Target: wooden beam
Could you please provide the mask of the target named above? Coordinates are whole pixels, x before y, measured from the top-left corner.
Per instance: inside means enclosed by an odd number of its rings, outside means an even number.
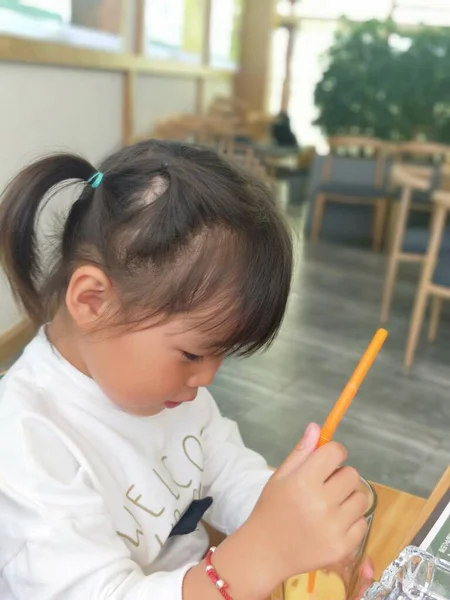
[[[45,42],[8,36],[0,36],[0,61],[34,64],[72,68],[120,72],[131,71],[143,74],[156,74],[161,76],[192,77],[227,79],[234,76],[235,71],[230,69],[215,69],[205,65],[192,65],[172,61],[154,60],[136,54],[99,51],[95,50],[50,42]]]
[[[122,140],[124,145],[129,145],[133,143],[134,137],[135,94],[136,88],[136,71],[128,71],[123,74],[123,103],[122,108],[123,112],[122,121]]]
[[[0,335],[0,364],[13,358],[32,338],[36,331],[35,327],[28,319],[24,319],[6,332]]]
[[[281,111],[288,112],[290,100],[292,81],[292,62],[294,51],[297,28],[295,25],[288,28],[288,41],[285,60],[285,75],[282,88],[281,107]]]
[[[136,54],[143,55],[145,54],[145,46],[146,42],[145,37],[145,0],[137,0],[136,12],[135,31],[135,49]]]
[[[203,38],[201,62],[204,67],[208,67],[210,63],[210,33],[212,9],[212,0],[203,0],[203,13],[202,17],[203,21]],[[204,111],[205,85],[205,78],[201,77],[198,77],[196,83],[196,114],[202,114]]]
[[[241,62],[240,69],[236,77],[236,94],[239,100],[244,102],[247,106],[249,111],[256,111],[267,112],[269,95],[272,40],[276,16],[274,0],[247,0],[244,7],[243,24],[241,34]]]

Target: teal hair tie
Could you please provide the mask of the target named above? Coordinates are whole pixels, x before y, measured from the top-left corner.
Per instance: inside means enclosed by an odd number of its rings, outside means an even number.
[[[103,179],[104,175],[102,172],[98,171],[88,179],[88,183],[95,189],[99,186]]]

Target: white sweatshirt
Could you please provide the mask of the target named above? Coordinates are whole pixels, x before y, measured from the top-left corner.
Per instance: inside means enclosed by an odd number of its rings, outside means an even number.
[[[203,388],[195,401],[150,417],[136,417],[122,411],[108,400],[93,380],[82,374],[58,354],[41,331],[0,384],[0,600],[182,600],[182,581],[187,570],[201,559],[208,547],[207,535],[202,525],[194,523],[192,533],[169,537],[170,532],[194,499],[213,498],[213,503],[205,518],[214,527],[226,533],[236,530],[248,517],[270,475],[265,460],[244,446],[234,423],[222,417],[210,394]]]

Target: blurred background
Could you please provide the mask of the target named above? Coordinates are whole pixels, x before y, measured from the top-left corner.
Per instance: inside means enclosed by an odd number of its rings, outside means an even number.
[[[0,187],[32,159],[55,150],[79,151],[95,164],[119,146],[154,137],[211,145],[230,161],[264,179],[294,231],[296,264],[293,290],[286,319],[277,341],[266,353],[243,361],[227,360],[211,388],[224,414],[238,421],[245,441],[276,466],[292,447],[309,421],[323,421],[380,322],[389,329],[389,339],[338,434],[350,451],[351,462],[368,478],[426,496],[450,461],[450,309],[450,232],[446,222],[450,203],[450,0],[379,0],[371,3],[349,0],[0,0]],[[0,366],[7,368],[33,334],[0,271]],[[66,210],[68,201],[63,201],[51,211]]]

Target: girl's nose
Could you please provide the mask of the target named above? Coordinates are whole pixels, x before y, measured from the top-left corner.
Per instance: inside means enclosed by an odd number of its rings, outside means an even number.
[[[215,375],[223,362],[223,358],[213,358],[209,359],[205,359],[202,363],[198,365],[198,369],[190,376],[187,383],[189,387],[196,388],[201,387],[205,387],[209,386],[213,382]]]

